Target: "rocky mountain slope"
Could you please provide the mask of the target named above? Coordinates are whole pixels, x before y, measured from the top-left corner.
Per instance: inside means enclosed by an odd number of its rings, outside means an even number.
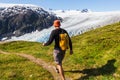
[[[37,30],[40,31],[45,28],[47,28],[51,26],[52,26],[54,20],[59,18],[60,20],[60,18],[51,13],[50,13],[39,7],[27,6],[13,5],[15,6],[8,7],[4,7],[6,8],[2,7],[0,9],[0,40],[4,37],[6,37],[6,39],[11,38],[11,36],[15,36],[17,37],[27,33],[29,33]]]

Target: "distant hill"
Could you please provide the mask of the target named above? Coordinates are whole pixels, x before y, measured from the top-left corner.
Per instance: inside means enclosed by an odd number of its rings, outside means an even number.
[[[60,19],[60,17],[54,16],[56,15],[50,13],[39,7],[31,5],[32,6],[28,5],[16,5],[18,4],[14,5],[7,5],[7,3],[5,7],[5,3],[4,5],[1,5],[0,10],[0,39],[4,38],[5,36],[7,40],[8,39],[12,37],[10,36],[16,36],[16,37],[20,36],[24,34],[33,32],[37,30],[40,31],[45,28],[50,28],[48,27],[52,26],[54,20],[56,19]]]

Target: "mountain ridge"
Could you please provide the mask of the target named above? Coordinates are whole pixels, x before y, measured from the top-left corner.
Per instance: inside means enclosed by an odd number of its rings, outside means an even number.
[[[52,24],[55,19],[60,19],[61,21],[61,28],[63,28],[67,30],[70,36],[74,36],[79,35],[87,31],[97,28],[110,24],[115,23],[120,21],[120,11],[102,12],[86,12],[82,13],[81,11],[73,10],[53,10],[48,13],[51,14],[55,16],[53,20],[53,18],[49,19],[49,15],[47,18],[45,15],[44,19],[48,18],[49,22],[50,22],[50,26],[45,29],[39,29],[41,30],[36,29],[36,26],[34,26],[35,24],[39,24],[40,21],[39,21],[33,25],[33,26],[35,27],[29,30],[31,31],[24,30],[22,30],[27,32],[25,34],[23,31],[22,35],[10,35],[12,36],[8,39],[8,37],[4,36],[0,39],[3,40],[7,40],[5,39],[11,40],[9,41],[14,40],[22,40],[33,41],[42,42],[47,41],[51,32],[54,28],[53,26],[52,28]],[[33,21],[37,19],[37,16],[34,20],[30,20],[28,16],[28,20],[27,21],[28,23]],[[45,22],[44,20],[42,24],[42,28],[44,25],[45,24],[47,24],[46,20]],[[12,34],[14,33],[16,34],[16,31],[13,31]],[[37,7],[32,8],[34,9]],[[32,13],[35,15],[37,14]],[[19,30],[18,33],[19,34]],[[29,10],[29,7],[28,8]]]
[[[54,16],[56,15],[50,13],[39,7],[23,6],[19,5],[15,5],[15,6],[3,8],[0,9],[0,27],[1,25],[0,29],[1,27],[0,32],[0,39],[4,38],[5,36],[7,40],[8,39],[12,37],[12,36],[16,36],[17,37],[27,33],[30,33],[37,30],[40,31],[45,28],[50,28],[48,27],[52,26],[54,20],[56,19],[60,19],[60,17]]]

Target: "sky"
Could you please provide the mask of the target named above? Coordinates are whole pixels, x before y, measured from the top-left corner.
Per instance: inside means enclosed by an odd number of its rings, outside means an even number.
[[[37,5],[45,9],[49,9],[60,10],[76,10],[89,9],[93,11],[120,11],[120,0],[0,0],[0,3],[12,3],[17,4],[15,3],[20,4],[32,4]]]

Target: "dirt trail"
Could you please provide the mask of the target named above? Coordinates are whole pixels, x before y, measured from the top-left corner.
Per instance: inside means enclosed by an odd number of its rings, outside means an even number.
[[[10,53],[2,51],[1,49],[0,52],[0,53],[5,54],[10,54]]]
[[[13,53],[11,54],[15,54],[22,57],[26,58],[32,62],[33,62],[41,66],[45,69],[51,73],[54,78],[54,80],[60,80],[59,74],[57,72],[56,74],[55,67],[56,66],[53,66],[48,63],[47,63],[44,61],[38,58],[35,58],[34,56],[22,53]],[[0,49],[0,53],[5,54],[10,54],[12,53],[5,52],[1,50]],[[66,80],[73,80],[71,79],[66,77]]]
[[[22,57],[26,58],[35,63],[41,66],[45,69],[49,71],[52,75],[54,78],[54,80],[59,80],[59,77],[57,73],[55,72],[54,68],[55,67],[51,65],[40,59],[39,59],[27,54],[18,54],[18,53],[16,54]]]

